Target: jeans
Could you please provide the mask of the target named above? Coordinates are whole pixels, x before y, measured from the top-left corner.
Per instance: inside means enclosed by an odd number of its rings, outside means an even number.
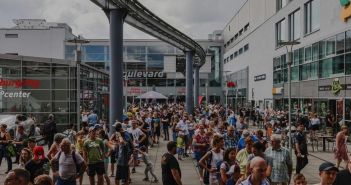
[[[166,137],[163,139],[168,140],[169,140],[169,127],[167,126],[163,126],[164,137]]]
[[[149,179],[148,173],[150,172],[150,173],[154,178],[154,180],[157,180],[157,178],[155,174],[154,175],[154,170],[152,165],[148,164],[145,168],[145,169],[144,173],[146,178]]]
[[[6,145],[0,145],[0,165],[1,167],[2,159],[5,158],[6,158],[7,162],[7,171],[13,170],[12,169],[12,161],[11,157],[7,154],[6,147]]]
[[[308,160],[307,156],[303,156],[305,157],[297,157],[296,164],[296,173],[299,174],[304,167],[308,164]]]
[[[176,143],[177,137],[177,132],[175,131],[173,131],[172,135],[174,143],[175,141]]]
[[[61,179],[59,176],[56,183],[56,185],[76,185],[76,180],[75,179],[69,180],[67,180]]]

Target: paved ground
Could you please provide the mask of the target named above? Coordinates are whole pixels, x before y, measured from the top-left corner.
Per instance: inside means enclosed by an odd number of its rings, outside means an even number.
[[[318,151],[312,152],[312,149],[310,147],[310,151],[311,156],[309,156],[309,163],[302,172],[306,177],[308,181],[308,184],[318,183],[319,176],[318,175],[318,168],[320,164],[324,161],[328,161],[335,162],[332,151],[321,152],[323,151]],[[195,166],[194,160],[187,158],[180,162],[180,166],[182,171],[182,180],[184,185],[202,185],[199,180],[199,176]],[[155,165],[155,172],[160,181],[161,180],[161,176],[160,159],[162,155],[166,151],[165,142],[161,142],[158,146],[154,146],[150,152],[151,159]],[[144,164],[140,164],[142,165],[136,168],[137,173],[132,174],[132,184],[137,185],[151,185],[151,183],[147,183],[142,181],[144,177]],[[0,170],[0,184],[3,184],[6,176],[4,173],[6,169],[6,161],[3,161]],[[84,185],[88,184],[88,178],[86,175],[84,178]],[[112,183],[114,179],[111,176]],[[319,150],[323,149],[319,146]],[[14,168],[16,165],[14,163]],[[161,182],[157,184],[162,184]]]

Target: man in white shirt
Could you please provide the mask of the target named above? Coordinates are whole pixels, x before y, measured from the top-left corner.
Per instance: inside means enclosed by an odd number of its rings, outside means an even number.
[[[127,133],[128,132],[132,135],[134,147],[137,148],[140,146],[140,143],[143,143],[146,138],[147,138],[145,134],[142,132],[140,128],[138,128],[138,121],[136,120],[131,120],[132,124],[132,127],[127,129]],[[133,150],[133,164],[132,173],[135,173],[135,167],[137,164],[138,152],[136,151],[134,152]]]

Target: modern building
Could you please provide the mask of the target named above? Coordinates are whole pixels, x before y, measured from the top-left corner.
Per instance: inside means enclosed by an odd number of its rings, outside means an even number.
[[[80,119],[80,113],[79,109],[93,110],[106,119],[108,114],[109,76],[106,72],[98,70],[88,65],[69,60],[20,56],[0,54],[0,114],[4,115],[9,114],[23,114],[27,115],[32,114],[36,117],[38,123],[44,123],[47,119],[49,114],[54,114],[56,123],[61,129],[71,123],[76,124],[78,119]]]
[[[351,55],[350,51],[351,45],[350,17],[351,7],[336,1],[314,0],[248,0],[226,26],[223,31],[225,52],[224,53],[224,69],[229,69],[228,78],[237,83],[238,91],[230,93],[233,103],[241,100],[262,108],[271,107],[287,110],[288,92],[288,67],[287,52],[291,49],[281,45],[281,41],[297,41],[301,43],[292,47],[292,52],[292,99],[293,109],[300,109],[306,113],[312,111],[324,117],[329,109],[338,116],[339,120],[345,115],[345,119],[350,121],[351,99]]]

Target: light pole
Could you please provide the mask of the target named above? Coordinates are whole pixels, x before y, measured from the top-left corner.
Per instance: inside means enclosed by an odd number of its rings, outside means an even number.
[[[289,132],[289,150],[291,157],[292,155],[292,146],[291,121],[291,74],[292,56],[292,50],[294,45],[297,45],[301,43],[297,41],[281,41],[279,42],[280,46],[285,46],[287,51],[287,55],[288,73],[288,84],[289,82],[288,89],[289,93],[288,104],[288,114]],[[289,48],[290,46],[290,50],[289,52]]]
[[[77,115],[77,129],[80,130],[80,115],[81,117],[80,110],[80,70],[80,66],[82,59],[82,55],[81,48],[83,44],[86,44],[90,42],[91,41],[86,40],[79,35],[79,36],[74,38],[74,39],[67,40],[68,43],[74,43],[76,47],[75,57],[76,65],[76,82],[77,100],[76,98],[77,103],[76,107]],[[84,102],[83,100],[82,108],[84,111]],[[82,98],[84,98],[84,93],[82,93]]]
[[[226,118],[227,118],[228,110],[228,93],[229,89],[227,85],[228,79],[228,75],[227,74],[232,71],[223,71],[225,74],[225,80],[226,84],[225,82],[226,92],[225,107]]]

